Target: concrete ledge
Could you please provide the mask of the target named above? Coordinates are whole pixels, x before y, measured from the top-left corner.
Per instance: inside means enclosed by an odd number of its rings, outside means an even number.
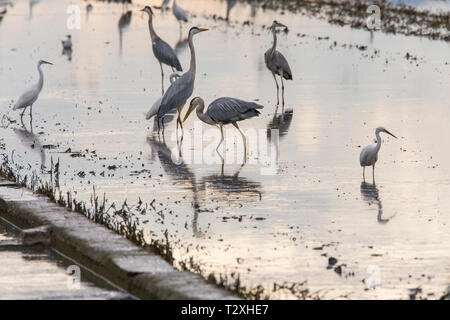
[[[189,272],[179,272],[161,257],[147,251],[101,225],[93,222],[81,214],[70,211],[51,202],[46,197],[34,194],[30,191],[6,180],[0,178],[0,215],[23,229],[43,227],[35,230],[44,230],[48,232],[50,246],[56,249],[79,263],[91,269],[135,296],[144,299],[239,299],[227,291],[209,283],[200,276]]]

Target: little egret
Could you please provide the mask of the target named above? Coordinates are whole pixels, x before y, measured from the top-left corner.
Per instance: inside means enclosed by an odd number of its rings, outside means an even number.
[[[152,43],[152,47],[154,55],[160,63],[161,73],[162,78],[164,79],[164,76],[162,64],[163,63],[171,67],[174,72],[174,67],[178,71],[183,71],[180,63],[174,51],[170,45],[163,40],[155,33],[152,20],[153,16],[153,12],[150,6],[146,6],[145,8],[140,10],[147,13],[149,17],[148,23],[149,27],[150,35]],[[164,92],[164,88],[162,91]]]
[[[229,124],[231,123],[240,133],[242,137],[244,145],[244,154],[246,154],[246,141],[245,136],[240,129],[237,122],[257,116],[261,113],[256,109],[261,109],[264,107],[253,102],[249,102],[234,98],[222,97],[215,100],[210,104],[204,113],[205,103],[201,97],[196,97],[191,100],[189,108],[184,118],[183,123],[187,119],[192,111],[197,108],[196,112],[199,119],[204,122],[211,125],[219,126],[221,133],[221,139],[216,149],[217,150],[224,140],[223,131],[223,125]]]
[[[380,132],[383,132],[388,134],[394,137],[394,138],[398,138],[396,136],[391,133],[383,127],[378,127],[375,131],[376,138],[377,142],[375,145],[371,145],[367,146],[361,151],[360,156],[360,164],[363,168],[363,178],[365,181],[365,167],[368,166],[372,166],[373,168],[373,182],[375,182],[375,178],[374,173],[375,169],[375,165],[378,159],[378,153],[380,149],[382,141],[381,142]]]
[[[66,36],[67,38],[66,40],[62,40],[61,42],[64,50],[70,50],[72,49],[72,45],[71,36],[70,34]]]
[[[292,80],[292,73],[288,63],[286,59],[276,48],[277,43],[276,28],[279,27],[283,27],[287,29],[287,26],[278,22],[275,20],[270,28],[273,34],[273,46],[265,52],[264,57],[267,68],[271,71],[275,81],[277,89],[277,106],[279,103],[279,87],[278,83],[276,79],[276,75],[279,75],[281,79],[282,89],[282,102],[284,107],[284,85],[283,78],[287,80]]]
[[[193,43],[193,35],[209,30],[205,28],[193,27],[189,30],[188,39],[191,57],[189,70],[185,73],[168,88],[162,99],[160,107],[157,116],[158,126],[159,128],[159,123],[165,114],[172,110],[176,109],[178,110],[177,125],[177,129],[180,123],[181,129],[183,129],[180,117],[181,112],[187,100],[193,93],[196,71],[196,60],[195,51]]]
[[[162,98],[161,96],[159,99],[155,101],[155,102],[150,109],[146,114],[146,120],[148,120],[150,119],[157,114],[161,104]],[[180,75],[176,73],[172,73],[169,77],[171,85],[172,84],[180,77]]]
[[[43,86],[43,72],[41,68],[41,64],[48,64],[52,65],[52,63],[43,60],[39,60],[37,66],[39,73],[39,79],[37,83],[31,87],[21,95],[15,104],[12,110],[24,109],[21,115],[21,120],[27,107],[30,106],[30,117],[32,117],[32,105],[38,98]]]

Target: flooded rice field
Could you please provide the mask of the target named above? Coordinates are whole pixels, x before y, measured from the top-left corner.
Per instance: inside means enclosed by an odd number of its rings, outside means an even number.
[[[151,47],[146,13],[138,11],[149,1],[127,5],[92,1],[92,10],[86,10],[86,1],[43,0],[39,1],[16,1],[0,23],[0,111],[3,118],[0,133],[3,155],[21,176],[35,174],[43,180],[50,180],[51,162],[59,161],[59,190],[89,205],[93,190],[119,209],[125,201],[148,242],[155,240],[170,246],[175,266],[221,278],[231,286],[237,282],[256,296],[275,299],[316,298],[386,299],[441,298],[450,284],[450,149],[446,146],[450,131],[450,48],[448,42],[340,27],[323,20],[284,11],[263,10],[257,3],[236,3],[227,9],[227,1],[191,0],[180,3],[189,13],[190,21],[180,26],[170,11],[155,10],[154,23],[156,32],[175,49],[185,72],[189,67],[190,55],[186,37],[191,26],[210,28],[194,38],[198,70],[192,97],[201,96],[207,105],[218,97],[229,96],[263,104],[261,115],[238,124],[247,137],[247,159],[245,163],[240,133],[232,126],[226,126],[223,159],[215,152],[221,131],[200,121],[194,113],[185,121],[183,141],[177,142],[176,119],[166,124],[163,137],[153,120],[145,120],[145,114],[161,94],[161,71]],[[277,48],[289,60],[294,80],[285,81],[285,107],[277,106],[276,86],[264,62],[264,52],[272,46],[271,22],[275,19],[288,26],[290,32],[279,32]],[[44,88],[33,108],[32,123],[27,110],[21,125],[20,112],[11,108],[24,89],[37,81],[36,63],[40,58],[54,63],[44,66]],[[372,184],[372,169],[367,167],[365,183],[358,159],[363,146],[374,142],[376,127],[383,126],[399,138],[382,135],[383,142],[376,168],[376,184]],[[68,5],[81,7],[80,29],[67,30]],[[70,32],[73,44],[72,53],[62,52],[61,41]],[[170,67],[164,66],[164,90],[169,86]]]

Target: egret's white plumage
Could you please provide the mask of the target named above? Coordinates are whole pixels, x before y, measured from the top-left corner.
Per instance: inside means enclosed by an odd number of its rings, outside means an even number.
[[[64,50],[71,50],[72,48],[72,46],[71,35],[67,35],[67,36],[66,40],[62,40],[61,42]]]
[[[150,109],[146,114],[146,120],[148,120],[150,119],[157,114],[160,107],[161,103],[163,97],[159,97],[161,98],[157,99]],[[169,77],[171,85],[172,84],[180,77],[180,75],[176,73],[172,73]]]
[[[13,110],[24,109],[21,115],[22,116],[28,106],[30,106],[30,116],[31,114],[31,109],[33,104],[38,98],[43,86],[43,73],[41,67],[42,64],[48,64],[52,65],[52,63],[43,60],[39,60],[37,66],[39,73],[39,77],[38,82],[27,90],[22,94],[14,105]]]
[[[368,166],[372,166],[373,168],[373,181],[375,181],[374,174],[375,169],[375,165],[378,159],[378,153],[381,147],[381,143],[382,143],[380,135],[381,132],[387,133],[395,138],[397,138],[396,136],[391,133],[383,127],[379,127],[375,129],[376,140],[377,138],[377,143],[372,145],[369,145],[363,148],[360,154],[360,164],[363,168],[363,179],[365,179],[365,167]]]

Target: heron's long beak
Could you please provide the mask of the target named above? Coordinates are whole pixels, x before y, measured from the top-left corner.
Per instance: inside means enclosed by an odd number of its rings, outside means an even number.
[[[196,106],[193,104],[192,103],[189,107],[188,111],[187,111],[183,120],[184,123],[195,108]]]
[[[278,23],[277,27],[278,26],[283,27],[287,29],[289,28],[285,25],[281,23]]]
[[[53,65],[53,63],[45,61],[42,61],[42,63],[47,64]]]
[[[198,28],[199,32],[202,32],[210,30],[207,28]]]
[[[393,134],[387,130],[383,130],[386,131],[384,132],[392,136],[397,139],[397,137]]]

